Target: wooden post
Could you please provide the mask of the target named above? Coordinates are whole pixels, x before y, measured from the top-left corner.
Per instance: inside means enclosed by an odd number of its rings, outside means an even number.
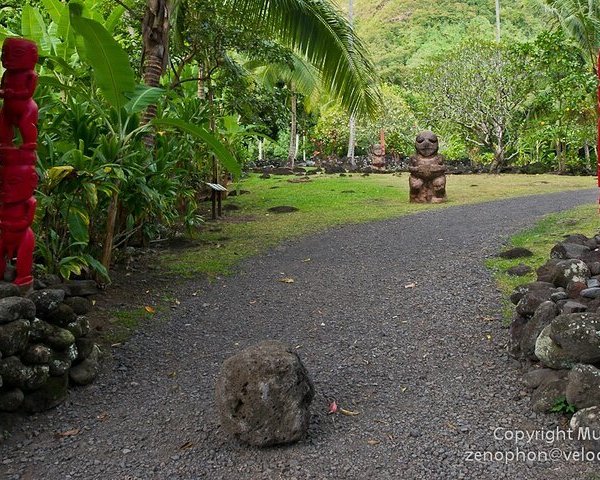
[[[216,220],[217,219],[216,206],[216,192],[215,190],[211,188],[211,204],[212,216],[212,220]]]

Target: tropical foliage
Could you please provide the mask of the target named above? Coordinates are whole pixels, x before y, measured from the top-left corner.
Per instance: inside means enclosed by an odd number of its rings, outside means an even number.
[[[600,16],[596,3],[585,0],[519,0],[501,3],[502,42],[495,41],[495,2],[484,0],[426,2],[422,0],[355,1],[355,28],[345,19],[345,1],[312,0],[5,0],[0,8],[0,39],[17,34],[36,40],[40,51],[38,101],[40,106],[39,185],[36,227],[38,240],[37,259],[41,267],[64,276],[93,274],[106,279],[114,250],[125,245],[143,245],[152,240],[202,225],[202,201],[207,197],[206,182],[227,182],[229,177],[239,177],[256,162],[294,165],[300,159],[342,158],[348,150],[350,113],[357,115],[356,153],[363,156],[384,132],[387,152],[399,159],[413,151],[413,138],[420,129],[432,128],[440,135],[443,152],[450,160],[467,158],[497,172],[517,165],[542,171],[587,172],[596,161],[595,63],[600,37]]]
[[[293,58],[302,58],[330,93],[349,112],[372,115],[378,107],[379,93],[374,71],[362,46],[342,14],[327,2],[287,2],[284,10],[279,2],[208,2],[151,0],[140,2],[34,0],[30,3],[11,2],[0,9],[0,39],[17,34],[36,41],[40,49],[40,86],[36,95],[40,108],[40,199],[36,220],[38,235],[38,261],[48,270],[66,276],[93,271],[106,278],[115,246],[142,243],[169,230],[194,227],[201,219],[198,208],[206,180],[221,181],[226,173],[239,177],[252,138],[274,133],[286,125],[287,108],[276,107],[268,96],[281,97],[242,67],[247,61],[277,58],[282,64]],[[198,31],[198,19],[211,20]],[[170,134],[175,128],[183,134]]]

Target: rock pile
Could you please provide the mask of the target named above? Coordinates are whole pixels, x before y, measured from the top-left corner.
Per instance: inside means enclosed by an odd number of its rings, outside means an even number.
[[[549,261],[537,269],[537,281],[517,287],[511,296],[511,300],[517,307],[511,324],[509,345],[510,353],[516,358],[540,363],[546,368],[535,368],[525,375],[525,383],[532,389],[531,404],[533,409],[540,412],[551,412],[561,401],[565,406],[579,409],[572,423],[578,427],[600,427],[598,413],[600,406],[600,310],[600,235],[591,238],[578,234],[569,236],[552,248]]]
[[[35,290],[26,297],[21,297],[16,286],[11,283],[0,282],[0,411],[14,411],[39,412],[56,406],[67,398],[69,384],[86,385],[93,381],[98,372],[100,350],[88,336],[90,327],[85,315],[91,308],[91,302],[86,298],[98,292],[95,282],[86,280],[62,282],[57,276],[49,275],[35,282]]]

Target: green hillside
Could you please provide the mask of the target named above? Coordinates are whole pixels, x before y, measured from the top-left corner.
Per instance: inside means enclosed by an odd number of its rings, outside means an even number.
[[[402,78],[403,67],[417,65],[432,55],[438,54],[467,38],[474,36],[494,38],[495,32],[495,0],[469,0],[465,1],[443,0],[354,0],[355,21],[358,32],[366,43],[380,72],[384,79],[398,81]],[[513,39],[525,39],[533,37],[541,30],[543,23],[538,0],[501,0],[501,15],[502,37]],[[338,5],[346,12],[348,7],[347,1],[337,0]]]

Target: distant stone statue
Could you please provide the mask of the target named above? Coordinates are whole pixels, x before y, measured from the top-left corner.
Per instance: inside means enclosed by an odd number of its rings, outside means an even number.
[[[385,149],[381,144],[377,143],[372,145],[369,150],[369,159],[372,167],[375,168],[380,169],[384,168],[386,164],[385,157]]]
[[[410,203],[439,203],[443,202],[447,199],[446,192],[446,168],[443,164],[443,157],[438,153],[439,145],[437,136],[432,131],[424,131],[417,136],[415,145],[416,149],[416,155],[411,156],[409,166],[410,176],[409,180],[410,192]]]

